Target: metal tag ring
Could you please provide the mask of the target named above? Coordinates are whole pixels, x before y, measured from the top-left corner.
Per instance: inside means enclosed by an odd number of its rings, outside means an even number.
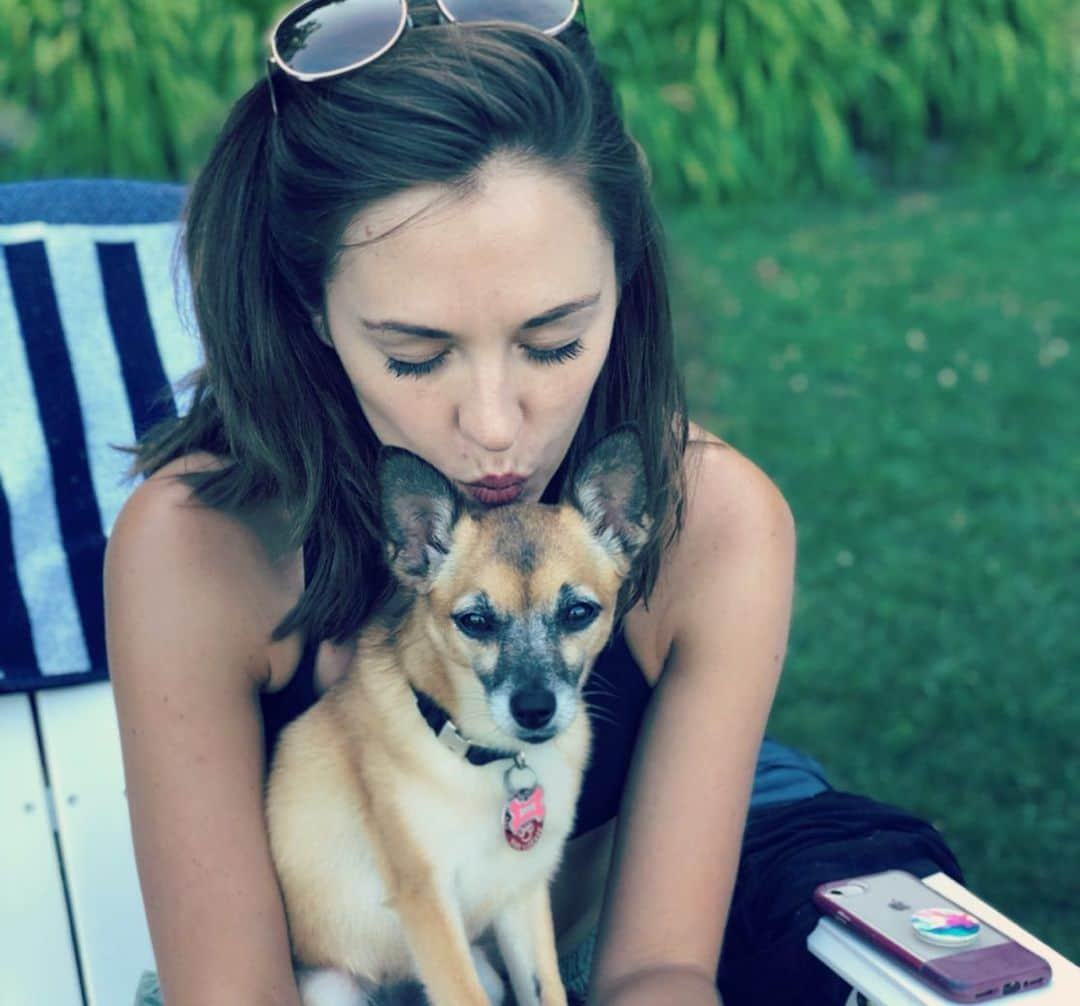
[[[522,790],[530,790],[536,787],[539,781],[535,772],[524,760],[520,755],[515,758],[515,763],[507,769],[504,778],[507,791],[512,794]],[[514,782],[513,777],[515,772],[524,777],[528,781],[519,785]]]

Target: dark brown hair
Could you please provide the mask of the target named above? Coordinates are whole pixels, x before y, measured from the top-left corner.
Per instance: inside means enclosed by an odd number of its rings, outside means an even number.
[[[415,27],[381,58],[349,75],[303,84],[276,72],[273,85],[280,115],[273,117],[267,81],[257,82],[233,108],[185,204],[183,245],[205,362],[184,381],[193,391],[191,409],[148,430],[134,447],[120,447],[135,456],[127,477],[151,474],[173,459],[200,449],[222,456],[222,468],[180,476],[203,505],[226,509],[279,500],[289,517],[289,546],[297,548],[313,535],[321,558],[300,600],[272,633],[276,641],[298,629],[340,642],[353,636],[388,587],[373,470],[379,447],[334,350],[313,329],[349,221],[372,203],[414,186],[436,184],[467,193],[488,158],[501,153],[569,178],[596,209],[613,246],[621,297],[609,352],[578,430],[543,500],[558,500],[562,482],[593,442],[622,422],[634,421],[642,435],[653,534],[620,601],[618,616],[652,591],[663,550],[681,529],[685,481],[681,464],[688,430],[682,383],[676,371],[662,229],[650,195],[647,163],[623,122],[583,27],[576,22],[553,39],[527,27],[434,24],[432,0],[410,0]]]

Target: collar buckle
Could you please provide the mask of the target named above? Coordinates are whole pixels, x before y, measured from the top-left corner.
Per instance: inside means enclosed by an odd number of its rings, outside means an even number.
[[[461,735],[452,722],[448,718],[437,735],[437,739],[454,754],[465,759],[470,745]]]

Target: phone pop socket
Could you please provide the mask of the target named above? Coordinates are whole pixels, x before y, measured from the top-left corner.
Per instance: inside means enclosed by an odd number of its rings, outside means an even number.
[[[917,936],[927,942],[938,945],[952,947],[970,944],[977,938],[982,926],[974,917],[955,909],[941,908],[929,908],[915,912],[911,918],[911,924]]]

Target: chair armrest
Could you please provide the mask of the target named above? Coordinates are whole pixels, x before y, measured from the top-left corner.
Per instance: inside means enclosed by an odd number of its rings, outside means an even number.
[[[61,868],[52,826],[51,794],[47,789],[36,735],[31,698],[27,693],[0,694],[0,892],[0,1001],[7,1003],[47,1003],[51,1006],[84,1006],[67,910]],[[131,999],[134,985],[124,1001]]]
[[[46,763],[55,799],[59,842],[67,881],[73,929],[76,936],[88,1006],[107,1006],[130,1002],[142,971],[154,969],[154,959],[136,870],[126,797],[118,727],[110,683],[102,682],[40,692],[37,698]]]

